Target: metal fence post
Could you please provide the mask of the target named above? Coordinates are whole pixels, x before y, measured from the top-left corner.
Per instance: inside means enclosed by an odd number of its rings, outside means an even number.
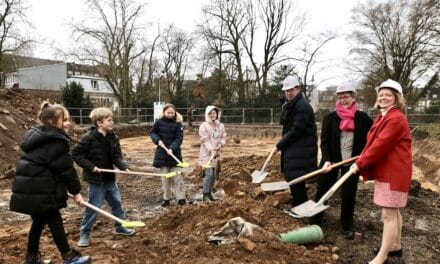
[[[270,108],[270,114],[271,112],[270,121],[270,125],[273,125],[273,108]]]
[[[80,125],[83,125],[82,114],[82,108],[80,108]]]
[[[245,124],[245,108],[242,108],[242,123],[240,124]]]

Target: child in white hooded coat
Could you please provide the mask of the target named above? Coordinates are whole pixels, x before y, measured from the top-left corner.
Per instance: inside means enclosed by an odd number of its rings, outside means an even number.
[[[212,165],[208,168],[204,168],[203,175],[204,175],[203,182],[203,202],[216,200],[211,193],[215,183],[216,171],[216,167],[218,163],[218,156],[220,148],[226,144],[226,134],[224,126],[220,121],[221,112],[219,108],[211,105],[206,107],[205,114],[205,122],[202,123],[199,128],[199,134],[201,142],[198,165],[202,166],[208,164],[208,162]],[[212,155],[216,155],[210,162],[209,161]]]

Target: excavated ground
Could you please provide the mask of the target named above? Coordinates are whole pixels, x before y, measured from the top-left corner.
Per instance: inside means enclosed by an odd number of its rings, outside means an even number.
[[[354,241],[348,241],[342,238],[339,221],[339,194],[335,194],[330,201],[322,228],[325,235],[323,242],[304,246],[284,243],[278,240],[279,234],[307,225],[307,219],[294,219],[282,211],[289,201],[289,192],[263,193],[257,184],[252,184],[250,174],[255,170],[259,170],[277,138],[271,137],[249,137],[241,138],[237,135],[230,135],[221,156],[221,170],[216,185],[216,195],[220,200],[206,204],[201,203],[201,179],[197,170],[193,168],[184,170],[188,205],[180,206],[173,205],[166,209],[160,208],[161,198],[160,179],[134,175],[120,176],[118,180],[123,200],[123,206],[130,220],[146,222],[145,228],[137,228],[133,237],[123,237],[112,234],[112,221],[100,215],[91,238],[91,247],[80,249],[83,254],[93,255],[94,263],[364,263],[374,257],[371,248],[380,244],[382,228],[379,209],[372,203],[372,183],[359,184],[355,222],[356,236]],[[414,139],[414,182],[408,205],[402,212],[404,220],[403,235],[404,258],[390,258],[388,263],[437,263],[440,256],[439,159],[439,138]],[[17,145],[25,130],[35,124],[34,116],[39,103],[24,93],[0,90],[0,122],[6,129],[0,126],[0,262],[5,264],[22,262],[26,250],[27,236],[31,221],[28,216],[14,213],[8,210],[10,187],[14,174],[14,166],[19,154]],[[154,148],[145,132],[143,136],[124,138],[121,142],[125,158],[130,164],[133,171],[155,171],[151,166]],[[207,241],[208,237],[222,228],[229,219],[238,216],[261,227],[251,236],[246,236],[227,244],[217,245]],[[68,207],[62,211],[67,233],[71,244],[76,246],[83,209],[70,202]],[[184,160],[195,165],[198,154],[199,139],[193,132],[186,132],[183,147]],[[44,257],[62,263],[49,232],[45,231],[41,241],[41,251]],[[275,155],[267,167],[269,173],[266,182],[283,180],[279,168],[279,155]],[[315,188],[311,181],[307,186],[311,198]],[[108,206],[102,208],[108,211]]]

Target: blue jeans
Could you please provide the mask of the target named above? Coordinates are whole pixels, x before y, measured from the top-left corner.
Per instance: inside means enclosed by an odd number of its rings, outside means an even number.
[[[115,181],[95,184],[97,183],[88,183],[88,202],[96,207],[101,208],[105,199],[111,208],[111,213],[115,216],[119,218],[124,219],[125,215],[121,205],[121,197],[119,189]],[[97,218],[97,212],[87,207],[86,207],[84,212],[84,216],[82,222],[80,230],[81,234],[85,234],[89,235],[95,222]],[[115,221],[115,227],[122,225]]]
[[[215,168],[206,168],[208,169],[204,169],[203,188],[203,193],[211,193],[215,183]]]

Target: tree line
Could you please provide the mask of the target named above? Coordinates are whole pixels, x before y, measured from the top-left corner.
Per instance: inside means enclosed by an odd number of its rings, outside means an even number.
[[[439,89],[438,73],[439,69],[440,2],[436,0],[367,1],[356,6],[352,11],[352,33],[344,36],[334,32],[310,34],[307,30],[307,14],[301,11],[295,0],[246,0],[242,1],[210,0],[201,6],[198,22],[193,31],[189,32],[173,24],[163,26],[153,21],[145,22],[148,11],[148,3],[138,0],[89,0],[85,9],[85,19],[74,21],[70,24],[75,45],[68,51],[63,51],[65,56],[87,64],[98,65],[104,69],[104,75],[121,107],[149,107],[161,97],[162,101],[171,102],[181,107],[215,104],[225,107],[277,107],[283,97],[280,87],[282,81],[287,75],[294,74],[301,78],[306,98],[316,89],[322,71],[332,67],[332,63],[323,59],[323,48],[336,39],[346,38],[352,44],[346,65],[357,77],[363,89],[360,95],[370,106],[375,98],[374,87],[387,78],[401,82],[408,103],[413,104],[428,93]],[[4,54],[26,54],[36,42],[25,37],[27,0],[0,0],[0,72],[6,73],[10,64],[2,59]],[[187,81],[189,72],[197,72],[197,80]]]

